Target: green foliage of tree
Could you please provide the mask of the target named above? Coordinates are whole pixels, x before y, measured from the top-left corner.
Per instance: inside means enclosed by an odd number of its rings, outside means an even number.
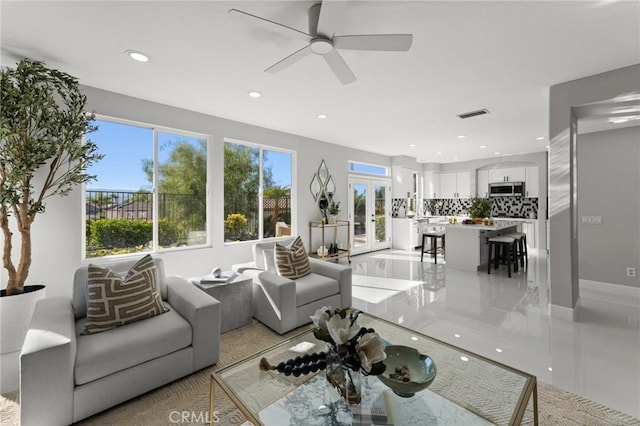
[[[195,146],[186,141],[177,141],[171,151],[167,160],[158,166],[158,199],[159,217],[182,227],[180,238],[186,238],[186,233],[192,230],[206,230],[207,168],[207,149],[206,140],[200,139]],[[144,160],[143,169],[150,183],[153,179],[153,164],[151,160]]]
[[[45,199],[55,195],[65,196],[78,185],[94,180],[95,176],[85,173],[88,167],[102,158],[97,152],[97,146],[89,140],[82,144],[82,136],[98,129],[91,123],[95,116],[85,112],[86,97],[80,90],[77,79],[63,72],[48,68],[41,62],[22,59],[15,68],[3,68],[0,73],[0,227],[3,233],[3,264],[8,273],[7,295],[22,293],[31,263],[31,227],[37,215],[45,211]],[[21,238],[20,255],[17,266],[12,259],[13,234],[9,224],[9,216],[14,218]]]
[[[386,217],[383,215],[376,215],[375,218],[375,237],[378,242],[386,241]]]

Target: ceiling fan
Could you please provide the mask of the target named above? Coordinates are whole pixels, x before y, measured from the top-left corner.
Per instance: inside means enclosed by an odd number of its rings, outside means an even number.
[[[243,20],[254,25],[286,35],[293,36],[306,41],[308,45],[286,57],[265,70],[265,72],[276,73],[292,65],[312,53],[322,56],[342,84],[349,84],[357,79],[345,61],[336,49],[383,51],[408,51],[411,46],[413,38],[412,34],[382,34],[334,36],[336,27],[347,6],[347,1],[326,0],[312,6],[309,10],[309,28],[308,33],[276,22],[235,9],[231,9],[228,13],[231,17]]]

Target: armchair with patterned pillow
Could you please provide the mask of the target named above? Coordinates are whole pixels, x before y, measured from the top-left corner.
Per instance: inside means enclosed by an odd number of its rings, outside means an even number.
[[[104,266],[90,265],[81,267],[75,274],[72,299],[61,297],[41,299],[37,304],[20,356],[20,404],[22,425],[68,425],[210,365],[218,361],[221,314],[221,303],[180,277],[165,277],[162,260],[148,255],[139,260],[123,261]]]
[[[352,301],[352,270],[350,266],[330,262],[308,257],[300,236],[284,240],[256,243],[253,247],[254,260],[248,263],[233,265],[234,271],[253,277],[253,316],[276,332],[282,334],[310,322],[310,317],[316,310],[325,306],[336,308],[350,308]]]

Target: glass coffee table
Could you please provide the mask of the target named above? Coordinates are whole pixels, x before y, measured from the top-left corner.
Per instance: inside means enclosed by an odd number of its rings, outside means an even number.
[[[326,343],[315,339],[310,328],[267,349],[212,374],[211,381],[211,413],[215,412],[215,396],[222,388],[253,425],[402,425],[432,424],[499,425],[538,424],[537,389],[536,377],[384,320],[362,313],[358,318],[358,325],[375,329],[380,336],[391,344],[410,346],[431,357],[437,366],[437,375],[429,387],[409,398],[399,397],[375,376],[363,376],[362,385],[363,400],[359,406],[348,406],[327,381],[324,371],[297,377],[284,375],[275,371],[260,371],[259,360],[264,356],[273,364],[308,353],[326,350]]]

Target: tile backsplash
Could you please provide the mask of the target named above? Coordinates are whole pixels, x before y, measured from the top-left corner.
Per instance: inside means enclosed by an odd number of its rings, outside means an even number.
[[[492,197],[492,217],[538,218],[538,198],[516,197]],[[471,199],[426,199],[422,201],[423,212],[439,216],[467,215],[466,211],[471,203]],[[392,201],[392,218],[404,218],[406,213],[407,198],[394,198]]]

